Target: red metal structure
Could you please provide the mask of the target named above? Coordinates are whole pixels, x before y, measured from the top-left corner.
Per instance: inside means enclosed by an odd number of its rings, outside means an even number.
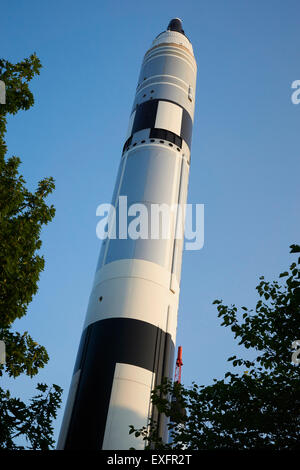
[[[182,346],[179,346],[178,349],[178,353],[176,363],[175,374],[174,378],[174,382],[181,383],[181,375],[183,363],[182,360]]]

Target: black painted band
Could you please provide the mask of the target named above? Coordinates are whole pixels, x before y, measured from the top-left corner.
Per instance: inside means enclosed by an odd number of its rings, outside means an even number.
[[[160,101],[164,101],[172,103],[182,108],[181,128],[180,132],[180,136],[187,144],[190,149],[191,147],[192,132],[193,124],[192,119],[190,115],[186,109],[182,106],[174,101],[161,99],[156,99],[152,100],[149,100],[142,103],[135,108],[136,112],[133,124],[130,138],[134,133],[147,128],[151,129],[155,127],[156,115],[157,117],[158,104]]]
[[[156,128],[152,128],[151,130],[150,128],[149,138],[152,139],[159,139],[167,141],[173,144],[179,148],[181,149],[182,147],[182,138],[176,134],[168,130],[164,129]],[[127,139],[123,147],[123,149],[122,153],[126,152],[129,147],[131,146],[133,138],[132,134],[129,139]]]
[[[156,118],[159,100],[155,99],[156,100],[151,100],[144,102],[137,106],[135,115],[132,128],[132,134],[141,130],[154,127]]]
[[[81,373],[66,439],[65,449],[83,449],[98,450],[102,448],[115,368],[116,363],[126,363],[144,368],[155,373],[155,385],[161,383],[162,377],[172,377],[174,354],[174,344],[170,335],[154,325],[138,320],[127,318],[113,318],[94,322],[83,331],[74,369],[74,374],[81,368]]]
[[[149,135],[150,139],[153,138],[165,140],[172,143],[176,146],[180,148],[182,148],[182,138],[180,137],[176,134],[166,129],[155,128],[150,130],[150,134]]]

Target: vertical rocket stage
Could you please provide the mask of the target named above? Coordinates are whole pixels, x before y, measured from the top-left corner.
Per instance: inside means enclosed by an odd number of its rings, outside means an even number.
[[[148,417],[152,415],[150,395],[153,388],[160,383],[163,376],[172,378],[176,334],[183,239],[176,239],[174,234],[168,239],[119,238],[117,226],[117,239],[108,238],[103,241],[71,384],[58,444],[59,449],[144,449],[145,442],[129,434],[130,423],[138,428],[146,425]],[[180,19],[171,20],[167,30],[158,35],[144,57],[124,145],[112,202],[115,207],[118,221],[119,196],[127,196],[127,206],[139,202],[149,208],[151,204],[186,204],[190,161],[191,139],[194,113],[196,78],[196,64],[191,43],[184,33]]]

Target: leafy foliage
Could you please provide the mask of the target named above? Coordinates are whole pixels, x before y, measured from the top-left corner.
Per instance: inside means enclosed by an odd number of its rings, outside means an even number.
[[[299,321],[300,315],[300,274],[298,258],[298,266],[294,261],[287,272],[280,274],[279,278],[285,282],[281,285],[278,281],[267,282],[262,275],[257,290],[260,298],[254,311],[242,306],[239,311],[235,305],[225,306],[220,299],[212,302],[217,305],[218,315],[222,320],[222,325],[230,328],[239,344],[253,351],[256,359],[250,360],[234,356],[227,359],[235,367],[240,366],[247,369],[243,374],[227,372],[222,380],[214,380],[214,384],[207,386],[194,384],[190,389],[166,380],[152,392],[152,401],[159,411],[170,418],[169,426],[172,444],[164,444],[158,434],[156,422],[150,421],[149,426],[138,429],[131,426],[130,432],[143,437],[150,448],[187,448],[192,450],[209,449],[287,449],[300,450],[300,393],[299,368],[291,360],[293,342],[300,337]],[[291,253],[300,253],[300,245],[291,245]],[[186,415],[177,412],[183,407],[186,411]]]
[[[33,194],[26,189],[24,179],[18,172],[20,161],[19,157],[12,157],[5,159],[7,149],[4,139],[6,128],[6,114],[15,114],[20,110],[28,110],[35,102],[28,83],[40,71],[41,65],[39,59],[34,54],[15,65],[5,60],[0,60],[0,80],[4,80],[6,87],[6,105],[0,105],[0,338],[5,339],[8,359],[5,368],[9,375],[15,377],[24,372],[32,377],[48,360],[48,355],[44,347],[39,345],[26,333],[22,334],[10,332],[10,327],[15,320],[22,317],[26,314],[28,305],[37,291],[40,272],[44,269],[44,259],[36,253],[41,247],[40,233],[42,226],[51,221],[55,213],[54,207],[46,204],[45,199],[54,190],[54,183],[53,178],[46,178],[39,182],[37,189]],[[3,365],[0,370],[2,376]]]
[[[0,104],[0,339],[5,341],[7,361],[5,365],[0,365],[0,377],[5,372],[12,378],[24,373],[31,377],[37,374],[40,368],[48,362],[49,358],[46,349],[33,340],[28,332],[20,333],[11,330],[15,320],[26,315],[28,306],[38,289],[39,276],[44,267],[44,258],[37,253],[41,246],[40,234],[42,227],[51,221],[55,213],[55,208],[44,201],[54,188],[54,178],[45,178],[40,181],[35,192],[31,192],[26,188],[23,176],[19,174],[20,158],[14,156],[6,158],[7,148],[4,137],[6,130],[8,114],[15,114],[21,110],[28,110],[34,103],[34,98],[29,86],[30,80],[40,72],[41,64],[38,57],[34,54],[17,64],[13,64],[4,59],[0,59],[0,80],[4,81],[6,88],[6,104]],[[11,397],[10,392],[0,388],[0,410],[1,414],[0,435],[0,449],[23,449],[15,443],[14,438],[23,436],[31,443],[32,449],[47,449],[53,445],[51,420],[55,418],[62,391],[56,384],[48,389],[47,385],[39,384],[37,388],[41,393],[31,399],[31,404],[27,406],[19,399]]]
[[[28,406],[18,398],[11,397],[10,392],[0,389],[0,413],[1,417],[0,426],[0,449],[13,450],[24,450],[25,446],[16,444],[16,439],[20,437],[26,438],[30,445],[30,450],[49,450],[54,444],[54,439],[51,437],[53,433],[52,420],[56,418],[56,409],[60,406],[62,389],[55,384],[51,388],[44,384],[38,384],[36,388],[41,392],[32,398]]]

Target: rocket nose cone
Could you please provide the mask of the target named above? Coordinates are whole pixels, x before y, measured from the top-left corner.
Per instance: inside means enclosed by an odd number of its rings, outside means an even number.
[[[175,31],[184,34],[184,31],[182,27],[182,23],[181,19],[177,18],[173,18],[169,23],[167,30],[171,31]]]

